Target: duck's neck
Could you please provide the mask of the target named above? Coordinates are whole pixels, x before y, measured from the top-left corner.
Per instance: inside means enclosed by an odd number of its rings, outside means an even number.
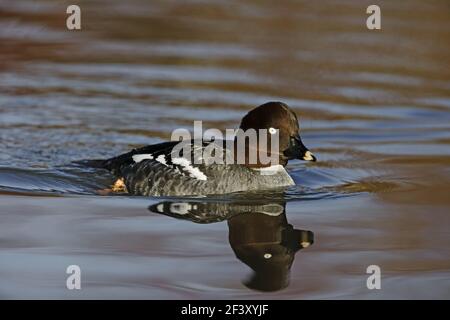
[[[244,151],[238,147],[237,139],[235,137],[234,144],[234,150],[233,154],[234,158],[234,163],[241,164],[253,169],[273,167],[271,166],[280,165],[284,167],[288,162],[281,156],[279,152],[273,153],[265,148],[260,148],[259,143],[254,144],[250,143],[245,143]]]

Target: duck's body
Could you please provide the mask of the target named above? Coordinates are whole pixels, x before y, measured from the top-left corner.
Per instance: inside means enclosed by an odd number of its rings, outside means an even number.
[[[250,191],[291,186],[294,182],[287,172],[284,167],[289,159],[297,158],[307,160],[315,160],[315,158],[302,143],[298,134],[298,122],[294,113],[284,103],[272,102],[263,105],[251,111],[243,118],[240,128],[244,130],[253,129],[274,129],[279,130],[279,150],[275,153],[278,161],[275,165],[269,164],[251,163],[246,155],[244,163],[214,162],[205,157],[204,151],[212,147],[226,155],[232,152],[224,141],[204,141],[199,145],[193,141],[183,142],[194,150],[203,151],[199,153],[193,153],[188,157],[174,155],[173,150],[180,142],[176,141],[166,142],[135,149],[122,155],[101,162],[100,166],[111,171],[125,187],[125,191],[133,195],[156,196],[173,196],[223,194],[240,191]],[[262,146],[257,143],[256,150]],[[234,160],[237,152],[233,153]]]
[[[260,190],[295,185],[293,180],[281,164],[262,168],[251,168],[245,165],[233,164],[201,164],[197,165],[187,160],[177,161],[178,158],[172,158],[171,151],[178,142],[166,142],[141,148],[108,160],[104,163],[104,167],[113,172],[116,176],[121,177],[128,193],[136,195],[169,196],[221,194],[244,191]],[[218,143],[214,142],[203,142],[203,149],[211,143]]]

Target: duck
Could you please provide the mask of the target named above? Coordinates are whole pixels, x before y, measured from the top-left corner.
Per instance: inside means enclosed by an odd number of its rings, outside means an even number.
[[[267,102],[249,111],[242,119],[238,131],[245,133],[252,132],[256,134],[256,140],[247,139],[241,154],[234,144],[230,147],[226,140],[214,139],[204,139],[199,143],[193,140],[163,142],[134,149],[124,154],[104,160],[95,160],[95,166],[110,171],[117,179],[111,188],[112,192],[125,192],[131,195],[146,196],[200,196],[217,195],[238,192],[254,191],[288,187],[296,184],[285,168],[289,160],[297,159],[308,161],[316,161],[316,157],[302,142],[299,131],[299,121],[294,111],[286,104],[282,102]],[[211,157],[204,156],[206,150],[214,150],[214,160],[220,150],[229,160],[230,154],[233,161],[222,162],[210,161]],[[263,162],[260,157],[252,158],[251,151],[259,152],[264,151],[277,161],[268,163]],[[274,132],[277,137],[277,150],[269,149],[269,143],[274,140]],[[183,153],[185,147],[189,147],[200,152]],[[181,142],[183,148],[179,152]],[[178,153],[173,155],[177,147]]]

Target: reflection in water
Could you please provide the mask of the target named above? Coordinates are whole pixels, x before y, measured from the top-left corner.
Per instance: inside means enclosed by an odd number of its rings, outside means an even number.
[[[226,225],[206,226],[183,222],[147,214],[147,199],[123,196],[103,197],[91,195],[115,182],[104,171],[69,165],[72,160],[103,158],[135,148],[169,139],[174,128],[192,128],[194,120],[204,120],[203,128],[231,129],[251,107],[272,100],[283,100],[297,111],[305,140],[316,148],[321,161],[313,165],[293,161],[287,168],[297,185],[287,189],[281,198],[290,201],[288,211],[308,210],[308,216],[289,215],[289,222],[297,227],[314,222],[314,232],[320,234],[321,247],[308,249],[291,268],[290,289],[264,295],[274,299],[352,298],[365,299],[449,299],[450,253],[448,245],[450,237],[450,109],[450,0],[379,1],[384,15],[381,32],[366,30],[366,1],[351,0],[343,1],[154,1],[132,0],[82,1],[82,32],[69,32],[65,27],[67,1],[42,0],[0,1],[0,217],[0,298],[73,298],[58,275],[69,265],[77,262],[95,283],[79,292],[81,298],[228,299],[239,297],[258,299],[258,292],[249,292],[239,282],[244,265],[223,249],[229,246],[217,230]],[[184,216],[201,223],[230,219],[232,245],[240,259],[260,270],[260,265],[243,257],[250,235],[259,243],[267,241],[261,236],[279,235],[283,220],[249,212],[260,211],[217,204],[196,203],[198,212]],[[383,268],[383,289],[376,292],[365,287],[366,267],[375,263]],[[256,197],[278,204],[270,192],[220,197],[224,201],[249,203]],[[223,241],[198,247],[202,239]],[[248,213],[248,217],[232,216],[232,211]],[[265,219],[281,225],[266,226]]]
[[[150,206],[148,210],[175,218],[189,220],[196,223],[212,223],[227,220],[229,228],[229,242],[237,258],[246,264],[254,271],[251,277],[244,283],[248,288],[261,291],[276,291],[287,287],[289,283],[289,272],[295,257],[296,252],[313,244],[313,233],[309,231],[296,229],[286,221],[285,202],[275,203],[264,202],[248,203],[186,202],[166,201]]]

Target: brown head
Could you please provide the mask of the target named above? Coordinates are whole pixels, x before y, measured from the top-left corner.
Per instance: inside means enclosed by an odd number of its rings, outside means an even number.
[[[268,145],[270,145],[272,134],[274,130],[278,130],[279,144],[279,163],[283,166],[287,164],[288,160],[297,159],[311,161],[316,161],[315,157],[304,145],[300,137],[298,120],[296,114],[285,104],[281,102],[268,102],[250,111],[241,121],[240,128],[245,131],[249,129],[255,129],[258,133],[258,129],[266,129]],[[271,148],[267,147],[268,151]]]

